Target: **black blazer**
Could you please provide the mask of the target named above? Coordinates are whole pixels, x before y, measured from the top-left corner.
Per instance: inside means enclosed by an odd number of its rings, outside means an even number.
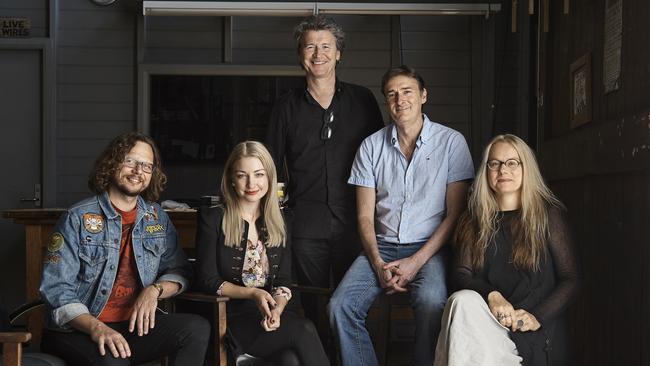
[[[196,238],[197,266],[195,287],[200,291],[211,294],[215,294],[223,282],[227,281],[240,286],[244,286],[242,282],[242,271],[249,226],[245,221],[245,229],[239,246],[235,248],[224,245],[225,237],[221,227],[224,211],[222,206],[206,207],[200,209],[197,216],[197,233]],[[269,275],[267,283],[264,289],[270,292],[275,287],[284,286],[289,287],[291,283],[291,255],[289,234],[287,238],[285,245],[280,247],[265,247],[269,263]],[[266,242],[265,236],[266,228],[262,218],[257,220],[256,225],[262,241]],[[287,227],[287,233],[291,232]]]

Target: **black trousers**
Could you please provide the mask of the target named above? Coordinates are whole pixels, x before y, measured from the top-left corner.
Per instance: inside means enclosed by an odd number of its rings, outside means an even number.
[[[323,239],[292,237],[293,261],[298,283],[301,285],[335,289],[338,285],[353,262],[362,250],[356,224],[346,224],[334,217],[330,224],[330,233],[329,238]],[[336,358],[336,353],[326,314],[326,310],[319,295],[307,293],[299,293],[305,316],[313,322],[318,328],[320,337],[331,359]]]
[[[106,356],[101,356],[97,345],[88,334],[79,331],[67,332],[61,332],[49,330],[44,332],[42,342],[42,351],[58,356],[70,365],[96,365],[109,366],[136,365],[160,359],[168,355],[172,365],[203,365],[205,355],[210,335],[210,325],[207,320],[197,315],[189,314],[169,314],[157,313],[155,327],[149,330],[148,335],[138,336],[136,330],[132,333],[128,332],[128,322],[108,323],[107,325],[121,333],[129,344],[132,356],[126,359],[114,358],[106,346]]]
[[[335,288],[341,280],[352,263],[361,251],[361,247],[357,229],[355,224],[347,224],[333,217],[330,224],[330,236],[324,239],[304,238],[292,236],[292,244],[294,264],[299,284],[325,288]]]
[[[281,318],[281,324],[278,330],[267,332],[259,332],[252,344],[243,351],[253,356],[262,358],[277,366],[325,366],[329,365],[329,361],[321,344],[316,330],[313,324],[308,320],[290,312],[284,312]],[[262,327],[257,322],[256,327]],[[290,349],[293,352],[285,352]]]

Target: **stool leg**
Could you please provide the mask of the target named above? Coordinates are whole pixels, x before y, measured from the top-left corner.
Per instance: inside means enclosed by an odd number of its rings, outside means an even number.
[[[390,332],[391,312],[391,304],[390,297],[382,294],[379,301],[380,313],[380,318],[378,324],[378,331],[376,347],[376,353],[380,366],[385,366],[386,364]]]

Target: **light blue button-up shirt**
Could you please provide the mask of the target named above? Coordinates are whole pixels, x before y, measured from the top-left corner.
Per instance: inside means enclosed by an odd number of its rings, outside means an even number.
[[[410,162],[406,158],[400,149],[397,137],[397,129],[393,123],[365,139],[356,154],[348,184],[376,189],[376,207],[375,229],[378,240],[394,243],[416,243],[428,240],[446,215],[445,201],[447,184],[473,178],[474,168],[467,144],[462,134],[452,129],[431,121],[423,114],[424,122],[420,135],[416,141],[416,147]]]

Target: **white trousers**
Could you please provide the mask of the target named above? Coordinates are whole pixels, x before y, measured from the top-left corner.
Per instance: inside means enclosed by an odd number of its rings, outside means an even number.
[[[470,290],[461,290],[451,295],[445,307],[442,320],[441,330],[436,349],[434,366],[519,366],[522,360],[517,351],[516,346],[508,335],[509,330],[501,325],[491,313],[485,301],[477,292]]]

